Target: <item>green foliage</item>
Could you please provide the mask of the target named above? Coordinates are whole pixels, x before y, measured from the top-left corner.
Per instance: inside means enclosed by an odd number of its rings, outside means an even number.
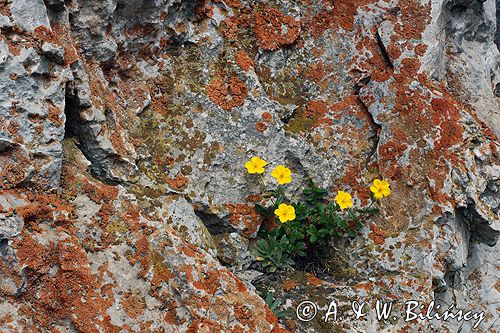
[[[278,270],[287,270],[291,269],[294,262],[290,257],[289,251],[287,251],[288,245],[288,241],[285,236],[279,239],[273,236],[269,236],[266,240],[262,239],[257,242],[257,260],[261,261],[263,266],[267,268],[271,272],[275,272]]]
[[[274,211],[280,204],[286,201],[283,189],[280,187],[276,190],[265,193],[272,200],[272,204],[267,207],[257,204],[256,209],[263,217],[275,220],[277,227],[271,230],[264,230],[260,233],[264,239],[258,240],[256,254],[264,267],[271,272],[279,270],[288,270],[294,267],[297,258],[318,255],[316,248],[327,245],[334,237],[355,237],[363,228],[366,217],[377,213],[380,209],[373,207],[376,199],[371,195],[371,204],[366,208],[349,208],[342,211],[338,204],[327,199],[328,191],[315,185],[313,181],[309,180],[308,187],[303,190],[303,202],[295,202],[289,203],[294,207],[296,216],[294,220],[282,224],[274,215]]]
[[[274,294],[270,291],[268,291],[264,299],[265,299],[266,304],[268,305],[270,309],[278,319],[282,319],[286,317],[288,317],[292,315],[292,311],[289,309],[280,311],[279,309],[281,305],[281,300],[277,299],[274,298]]]

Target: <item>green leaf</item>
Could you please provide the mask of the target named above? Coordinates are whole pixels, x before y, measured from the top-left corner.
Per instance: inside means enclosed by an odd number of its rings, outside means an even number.
[[[356,222],[355,224],[358,231],[359,231],[363,228],[363,224],[361,222],[357,221]]]
[[[311,244],[312,242],[313,244],[317,242],[317,238],[316,234],[312,234],[310,237]]]
[[[274,310],[277,308],[281,305],[281,300],[277,299],[275,299],[273,303],[272,301],[272,304],[271,309]]]
[[[290,309],[286,309],[288,310],[278,311],[274,313],[277,318],[280,319],[281,319],[292,316],[293,314],[293,313]]]
[[[370,209],[366,208],[368,209],[357,209],[356,211],[363,214],[375,214],[379,212],[379,208],[368,208]]]
[[[318,235],[321,237],[323,237],[327,235],[328,235],[329,231],[328,233],[328,230],[323,228],[324,229],[320,229],[318,232]]]
[[[297,244],[296,242],[295,249],[297,250],[301,250],[305,249],[305,243],[303,242],[298,242]]]
[[[273,213],[272,213],[271,209],[267,208],[262,205],[257,203],[256,205],[255,203],[255,208],[258,213],[266,217],[270,217]]]
[[[348,212],[348,216],[353,220],[357,220],[357,216],[354,212],[353,210],[349,209]]]
[[[317,229],[315,225],[313,224],[312,226],[311,224],[307,230],[307,233],[310,235],[316,234],[317,233]]]
[[[270,305],[271,303],[272,305],[273,297],[273,293],[268,291],[266,295],[265,300],[266,304]]]

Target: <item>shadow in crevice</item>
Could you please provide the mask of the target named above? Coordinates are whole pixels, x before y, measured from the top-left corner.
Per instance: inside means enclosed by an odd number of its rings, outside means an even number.
[[[491,247],[495,246],[497,243],[500,235],[500,231],[493,229],[488,221],[479,214],[476,209],[474,204],[465,207],[457,209],[457,213],[466,223],[471,234],[471,240],[480,242]]]

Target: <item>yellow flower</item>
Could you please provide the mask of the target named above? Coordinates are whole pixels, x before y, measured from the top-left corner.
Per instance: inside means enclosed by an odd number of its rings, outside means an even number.
[[[258,157],[252,157],[251,160],[247,161],[245,164],[245,166],[249,174],[253,174],[256,173],[261,174],[264,172],[264,168],[267,164],[268,163]]]
[[[336,203],[340,206],[341,210],[342,209],[348,208],[353,206],[352,198],[350,194],[346,192],[342,191],[338,191],[338,193],[335,198]]]
[[[279,218],[280,222],[283,223],[294,220],[296,217],[295,210],[293,206],[285,204],[280,204],[278,208],[274,212]]]
[[[277,180],[280,185],[287,184],[291,182],[291,169],[287,168],[282,165],[278,165],[272,172],[272,176]]]
[[[376,199],[381,199],[385,196],[389,196],[391,192],[388,181],[376,179],[373,181],[373,185],[370,188],[371,192],[373,192]]]

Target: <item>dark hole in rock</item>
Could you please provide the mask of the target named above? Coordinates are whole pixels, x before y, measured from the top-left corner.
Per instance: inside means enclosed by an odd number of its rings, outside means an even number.
[[[8,245],[8,239],[6,238],[2,238],[4,239],[0,239],[0,254],[1,256],[5,256],[7,251]]]
[[[201,220],[212,235],[219,235],[225,233],[229,233],[236,232],[236,229],[232,227],[227,219],[217,216],[219,215],[209,213],[203,210],[196,210],[195,213]]]
[[[487,245],[492,247],[496,245],[500,235],[500,231],[493,229],[487,221],[477,212],[474,205],[469,205],[469,206],[460,208],[457,210],[457,214],[460,214],[466,222],[470,231],[471,235],[471,239]]]

